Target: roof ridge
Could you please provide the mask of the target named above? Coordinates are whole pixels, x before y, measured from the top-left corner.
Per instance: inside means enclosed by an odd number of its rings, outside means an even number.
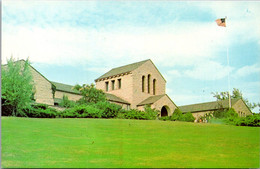
[[[202,104],[206,104],[220,102],[228,101],[228,99],[223,99],[225,100],[221,100],[206,102],[197,103],[193,104],[190,104],[178,106],[178,107],[191,106]],[[230,100],[232,101],[236,101],[236,102],[242,98],[234,98]]]
[[[156,101],[162,97],[166,95],[167,97],[167,94],[163,94],[159,95],[154,95],[150,96],[143,100],[138,104],[136,105],[139,106],[146,104],[146,102],[155,97],[159,97],[158,98]],[[154,102],[155,102],[155,101],[154,100]],[[149,102],[149,104],[150,104],[150,103]]]
[[[126,66],[133,65],[138,63],[145,62],[151,59],[147,59],[145,60],[144,60],[132,63],[121,66],[113,68],[110,70],[121,68]],[[141,65],[140,64],[140,66],[141,66]]]
[[[52,83],[56,83],[64,85],[73,86],[73,85],[63,83],[59,82],[51,81]]]
[[[108,100],[117,102],[129,104],[130,106],[130,103],[124,99],[120,97],[110,93],[105,93],[106,96]],[[111,96],[115,98],[117,99],[110,98],[112,97],[109,98],[109,96]]]
[[[98,78],[94,80],[96,81],[100,79],[105,78],[116,75],[123,73],[131,72],[132,71],[138,68],[146,62],[149,61],[151,61],[151,59],[147,59],[145,60],[141,60],[143,61],[136,62],[129,64],[125,65],[110,69],[109,71],[99,77],[100,78]]]

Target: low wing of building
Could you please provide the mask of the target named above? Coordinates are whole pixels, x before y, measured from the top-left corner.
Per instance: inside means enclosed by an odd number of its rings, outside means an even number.
[[[79,100],[82,96],[80,95],[79,91],[78,91],[74,89],[73,90],[74,86],[52,81],[52,84],[55,85],[54,103],[56,105],[58,105],[61,101],[62,100],[64,95],[66,95],[67,96],[69,100],[75,101]]]
[[[229,99],[225,100],[209,102],[194,104],[189,105],[179,106],[179,109],[184,113],[191,112],[193,116],[197,119],[198,119],[206,114],[208,114],[212,113],[217,110],[228,109],[229,107]],[[252,113],[251,111],[242,99],[232,99],[231,101],[231,105],[233,109],[237,112],[240,117],[244,117],[248,115],[252,115]]]

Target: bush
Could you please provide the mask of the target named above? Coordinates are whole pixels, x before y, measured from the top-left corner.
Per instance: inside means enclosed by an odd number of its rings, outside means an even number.
[[[170,118],[171,122],[172,121],[180,120],[182,116],[182,111],[178,108],[176,108],[173,113],[171,117]]]
[[[76,104],[76,102],[69,100],[67,95],[63,95],[63,97],[61,103],[59,103],[59,106],[63,107],[68,108],[74,107]]]
[[[119,112],[122,108],[121,106],[105,101],[106,102],[99,102],[95,104],[95,107],[99,109],[100,111],[101,117],[104,118],[113,118],[117,116]]]
[[[235,122],[235,125],[240,126],[251,126],[260,127],[260,114],[254,114],[251,116],[249,116],[238,118],[237,119]]]
[[[101,116],[100,110],[95,107],[92,105],[80,105],[76,106],[72,108],[64,110],[60,115],[60,117],[67,118],[100,118]]]
[[[195,118],[192,114],[193,113],[189,112],[181,115],[179,120],[182,121],[190,122],[194,122]]]
[[[150,105],[146,105],[145,107],[145,111],[147,115],[147,119],[150,120],[154,120],[158,117],[159,113],[159,111],[155,109],[152,109]]]
[[[163,116],[165,117],[160,117],[159,120],[166,121],[167,121],[171,120],[171,116]]]
[[[220,118],[215,117],[209,121],[212,123],[216,123],[214,122],[217,121],[220,123],[223,123],[231,125],[244,126],[254,126],[259,127],[260,125],[260,116],[259,114],[255,114],[244,117],[239,117],[238,115],[233,108],[232,108],[228,110],[224,110],[223,112],[218,112],[218,116],[220,114],[222,115],[217,117],[222,117]]]
[[[34,104],[29,107],[25,108],[22,110],[24,114],[24,116],[20,116],[20,117],[24,117],[41,118],[53,118],[57,117],[58,113],[58,111],[56,109],[48,107],[48,105],[44,104]]]
[[[158,112],[156,110],[152,109],[149,109],[148,107],[148,112],[138,110],[134,109],[128,110],[121,110],[118,115],[117,117],[119,118],[128,119],[132,119],[147,120],[151,120],[156,119]]]

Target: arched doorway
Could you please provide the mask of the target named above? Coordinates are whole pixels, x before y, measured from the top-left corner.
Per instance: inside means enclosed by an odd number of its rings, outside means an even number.
[[[170,109],[166,106],[163,106],[161,110],[161,117],[168,116],[168,109]]]

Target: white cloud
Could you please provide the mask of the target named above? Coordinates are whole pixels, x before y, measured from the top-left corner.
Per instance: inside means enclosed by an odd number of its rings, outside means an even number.
[[[231,72],[234,68],[222,65],[220,63],[212,61],[206,61],[194,66],[194,68],[190,70],[186,70],[184,73],[191,78],[202,80],[218,80],[223,78],[227,76],[228,76],[228,72],[231,73]]]
[[[218,46],[223,46],[220,39],[224,38],[224,31],[218,31],[216,27],[211,24],[206,24],[195,27],[192,29],[182,29],[190,25],[197,25],[194,23],[186,23],[181,26],[170,25],[154,28],[135,27],[119,28],[116,30],[102,30],[65,27],[44,28],[36,27],[29,28],[20,26],[14,28],[10,25],[4,25],[3,32],[3,58],[8,57],[12,54],[16,57],[23,58],[29,56],[32,61],[44,63],[59,64],[83,64],[89,62],[97,64],[102,63],[106,63],[112,66],[116,65],[115,60],[121,63],[125,63],[127,57],[127,63],[136,61],[136,58],[143,59],[151,58],[154,62],[168,66],[179,65],[192,65],[206,58],[207,59],[215,57],[214,53],[222,47],[215,48]]]
[[[242,77],[250,75],[255,73],[259,73],[257,74],[260,75],[260,68],[258,64],[256,64],[252,65],[248,66],[248,65],[241,68],[236,71],[235,76],[236,77]]]
[[[166,73],[176,78],[176,77],[180,77],[183,75],[179,72],[181,71],[175,70],[171,70]]]

